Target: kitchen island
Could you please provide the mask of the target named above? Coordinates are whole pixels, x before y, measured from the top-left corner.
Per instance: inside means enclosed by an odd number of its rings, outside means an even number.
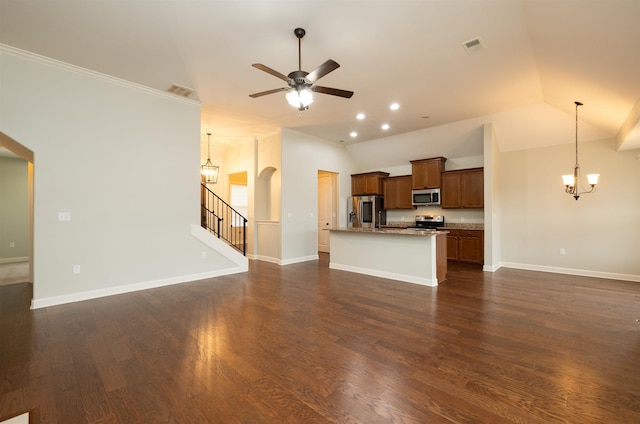
[[[380,229],[340,228],[330,230],[330,268],[435,287],[446,279],[447,269],[447,231],[384,228]]]

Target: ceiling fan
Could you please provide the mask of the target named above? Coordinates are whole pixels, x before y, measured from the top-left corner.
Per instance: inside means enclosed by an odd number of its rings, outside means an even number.
[[[300,28],[295,28],[294,33],[298,39],[299,69],[288,74],[287,76],[265,65],[258,63],[251,65],[254,67],[270,74],[287,82],[288,86],[252,94],[249,96],[255,98],[270,94],[287,91],[286,97],[289,104],[301,110],[306,110],[313,101],[313,92],[347,98],[351,98],[354,93],[350,91],[314,85],[316,81],[339,67],[338,63],[330,59],[322,64],[310,73],[301,69],[301,40],[306,33],[304,29]]]

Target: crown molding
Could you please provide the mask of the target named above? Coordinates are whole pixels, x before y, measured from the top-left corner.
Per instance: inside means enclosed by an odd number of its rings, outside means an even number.
[[[163,97],[172,100],[202,107],[202,102],[196,100],[178,96],[164,91],[146,86],[99,72],[84,68],[54,59],[7,45],[0,43],[0,53],[7,54],[40,63],[49,66],[78,74],[121,86]]]

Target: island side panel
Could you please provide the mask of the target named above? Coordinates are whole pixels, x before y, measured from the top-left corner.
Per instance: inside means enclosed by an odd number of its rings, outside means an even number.
[[[436,271],[438,283],[441,283],[446,280],[448,271],[447,264],[447,233],[443,234],[436,235]]]
[[[435,236],[412,236],[396,234],[386,234],[374,232],[352,232],[330,231],[330,268],[342,270],[430,286],[437,286],[438,280],[436,273],[436,249]]]

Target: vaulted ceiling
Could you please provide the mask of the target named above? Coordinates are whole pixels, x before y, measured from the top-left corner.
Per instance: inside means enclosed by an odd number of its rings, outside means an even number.
[[[621,149],[640,148],[640,24],[640,0],[332,0],[224,0],[196,1],[174,0],[85,1],[3,0],[0,4],[0,43],[164,91],[176,83],[194,90],[190,97],[203,102],[202,133],[213,132],[213,141],[229,144],[270,134],[285,126],[335,142],[354,143],[467,120],[493,121],[504,151],[573,142],[574,99],[586,104],[579,111],[586,138],[617,137]],[[355,91],[351,99],[317,94],[309,110],[300,112],[286,103],[283,92],[254,99],[249,94],[285,86],[284,81],[250,66],[260,62],[284,74],[298,69],[298,46],[293,31],[297,26],[307,30],[302,42],[302,70],[311,71],[329,58],[342,66],[319,81],[320,85]],[[479,38],[481,46],[471,53],[464,48],[465,42]],[[396,101],[401,108],[391,112],[388,105]],[[367,115],[361,122],[354,117],[361,111]],[[386,121],[391,127],[384,132],[379,126]]]

